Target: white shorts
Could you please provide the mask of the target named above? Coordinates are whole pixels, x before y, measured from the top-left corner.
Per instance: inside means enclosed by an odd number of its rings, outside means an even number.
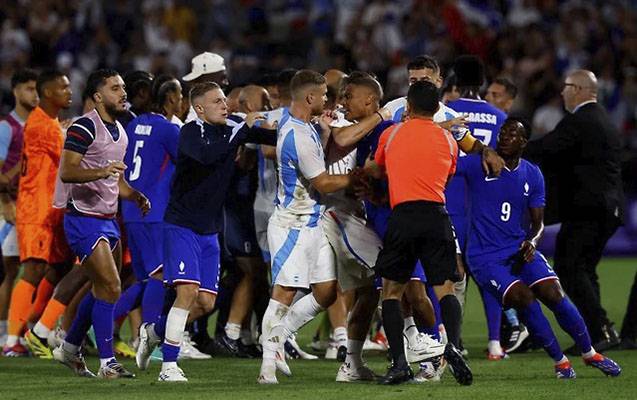
[[[16,229],[14,225],[8,224],[5,220],[0,218],[0,239],[2,239],[1,246],[2,256],[7,257],[19,257],[19,251],[18,246]]]
[[[365,220],[348,213],[333,209],[325,212],[322,219],[322,225],[326,236],[336,255],[336,267],[339,284],[344,291],[373,285],[374,279],[374,268],[378,254],[382,246],[382,242],[373,229],[367,226]]]
[[[267,234],[270,252],[272,256],[271,264],[272,268],[272,283],[285,287],[308,288],[312,284],[336,280],[336,273],[334,264],[323,260],[333,258],[332,251],[320,225],[316,227],[304,227],[299,229],[283,227],[270,220]]]
[[[268,236],[267,232],[269,219],[273,211],[271,210],[268,211],[255,208],[254,211],[254,222],[256,234],[257,242],[260,248],[265,262],[270,262],[271,258],[269,250],[268,241]]]

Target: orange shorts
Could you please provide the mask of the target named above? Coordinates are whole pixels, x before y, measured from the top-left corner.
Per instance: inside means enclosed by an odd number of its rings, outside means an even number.
[[[62,223],[51,226],[35,224],[16,224],[20,257],[22,263],[28,259],[38,259],[46,261],[49,265],[67,262],[73,259],[72,253],[67,243]]]

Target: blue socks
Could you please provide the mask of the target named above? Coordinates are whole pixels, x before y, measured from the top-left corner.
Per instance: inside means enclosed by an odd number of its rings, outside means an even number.
[[[92,317],[97,347],[100,359],[108,359],[114,357],[113,348],[113,333],[114,317],[113,319],[115,305],[102,300],[96,299],[94,302],[92,313]]]
[[[530,332],[542,345],[547,353],[554,361],[559,362],[564,356],[557,339],[551,328],[550,324],[542,312],[541,307],[538,301],[534,299],[533,303],[524,309],[520,309],[518,315],[528,328]]]
[[[577,309],[567,296],[565,297],[556,305],[549,307],[553,312],[561,328],[571,336],[578,346],[583,354],[590,352],[592,348],[591,344],[591,340],[584,321]]]
[[[91,291],[89,291],[84,297],[78,306],[77,312],[70,328],[64,340],[68,343],[80,347],[92,323],[92,312],[95,301],[96,301]]]
[[[429,328],[423,329],[424,333],[428,334],[437,340],[440,340],[440,336],[439,327],[442,322],[440,310],[440,305],[434,290],[430,285],[425,285],[427,292],[428,297],[429,297],[433,307],[435,316],[435,323],[433,327]]]
[[[141,301],[142,293],[144,290],[145,282],[137,282],[124,291],[119,299],[115,305],[114,314],[114,319],[118,319],[128,314],[132,310],[138,307]]]
[[[480,287],[480,293],[482,297],[485,314],[487,322],[488,336],[489,341],[500,341],[500,330],[502,314],[502,308],[500,304],[493,294],[488,290],[482,290]]]
[[[164,341],[161,346],[162,346],[162,350],[163,360],[164,363],[171,362],[175,362],[177,361],[180,349],[180,346],[176,346],[171,344],[169,344]]]
[[[142,322],[151,323],[156,322],[160,316],[164,306],[164,299],[166,290],[162,281],[150,277],[147,281],[142,300]]]

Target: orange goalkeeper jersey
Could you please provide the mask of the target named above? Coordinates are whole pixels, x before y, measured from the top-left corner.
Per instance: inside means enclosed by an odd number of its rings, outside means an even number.
[[[64,142],[64,135],[58,119],[53,119],[40,108],[36,107],[30,114],[26,121],[24,131],[24,141],[22,153],[22,170],[20,178],[16,208],[16,220],[20,224],[55,225],[62,222],[62,210],[53,209],[53,198],[59,164]]]

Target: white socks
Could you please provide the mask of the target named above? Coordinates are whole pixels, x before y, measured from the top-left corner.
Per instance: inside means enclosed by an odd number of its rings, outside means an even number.
[[[349,367],[356,370],[364,365],[364,362],[362,358],[362,353],[364,341],[348,339],[347,342],[347,355],[345,361],[346,364],[349,364]]]
[[[0,320],[0,336],[3,335],[7,334],[8,324],[7,320]]]
[[[261,343],[263,347],[263,366],[274,366],[274,362],[276,355],[277,345],[269,345],[273,336],[273,329],[278,328],[276,332],[274,332],[275,335],[280,334],[282,329],[281,322],[282,318],[288,313],[289,307],[271,298],[264,314],[262,325],[262,337]]]
[[[49,334],[51,331],[44,325],[43,325],[39,320],[34,327],[33,329],[33,333],[39,337],[45,339],[47,339]]]
[[[488,351],[490,355],[504,356],[504,352],[499,341],[497,340],[490,340],[488,343]]]
[[[317,314],[323,311],[323,307],[320,306],[312,293],[302,298],[292,305],[283,319],[284,331],[285,336],[284,340],[292,334],[296,332],[307,323],[313,319]]]
[[[596,353],[595,349],[591,347],[591,349],[590,351],[586,353],[582,353],[582,357],[585,359],[587,359],[593,357]]]
[[[337,342],[337,346],[339,347],[343,346],[347,346],[347,340],[348,342],[347,333],[347,328],[345,327],[336,327],[333,332],[333,336],[335,341]]]
[[[463,312],[464,313],[465,298],[467,283],[467,275],[466,272],[462,280],[453,284],[454,294],[457,298],[459,302]]]
[[[105,367],[111,360],[115,360],[114,356],[109,358],[105,358],[105,359],[100,358],[100,368]]]
[[[7,338],[6,346],[9,347],[15,346],[18,342],[19,338],[17,335],[8,335]]]
[[[74,345],[64,341],[62,345],[63,349],[68,352],[73,354],[77,354],[79,350],[79,346]]]
[[[233,340],[237,340],[240,338],[241,334],[241,326],[242,325],[233,323],[227,322],[225,326],[225,332],[228,337],[229,338]]]
[[[414,343],[414,342],[419,332],[418,330],[414,319],[413,316],[408,317],[404,318],[404,335],[407,340],[407,344]]]

